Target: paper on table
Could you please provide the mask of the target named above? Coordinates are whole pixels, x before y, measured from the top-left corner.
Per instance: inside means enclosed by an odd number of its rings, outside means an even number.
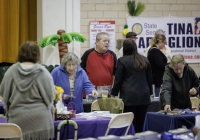
[[[94,113],[98,113],[105,114],[110,114],[110,111],[94,111]]]
[[[101,114],[96,117],[101,118],[113,118],[118,115],[116,114]]]
[[[90,113],[80,113],[76,114],[76,119],[81,119],[90,120],[98,118],[94,115],[93,114],[95,113],[92,112]]]
[[[198,115],[194,118],[196,119],[195,124],[196,127],[200,128],[200,115]]]

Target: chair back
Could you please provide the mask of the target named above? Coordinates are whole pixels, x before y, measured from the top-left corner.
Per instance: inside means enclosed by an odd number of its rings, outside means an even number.
[[[0,138],[20,138],[20,140],[23,140],[23,137],[21,129],[18,125],[11,123],[0,123]]]
[[[99,105],[97,100],[94,100],[91,105],[91,112],[94,111],[99,111],[100,109]]]
[[[128,113],[124,113],[118,114],[110,120],[109,125],[108,123],[108,127],[106,131],[105,136],[107,136],[110,129],[111,128],[118,128],[127,127],[126,131],[124,135],[127,135],[128,132],[134,118],[134,114],[131,112],[126,112]]]
[[[191,105],[192,103],[192,108],[196,108],[194,109],[199,110],[200,108],[200,99],[196,97],[190,97]]]
[[[91,112],[94,111],[100,111],[101,110],[98,103],[98,100],[96,100],[92,102],[91,107]],[[124,103],[125,102],[121,101],[120,108],[121,113],[123,113],[124,109]]]

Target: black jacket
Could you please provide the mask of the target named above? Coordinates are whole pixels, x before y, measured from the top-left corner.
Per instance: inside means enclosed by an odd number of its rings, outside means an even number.
[[[163,83],[162,90],[160,95],[161,99],[161,100],[162,109],[161,107],[162,110],[165,105],[171,105],[171,109],[173,110],[175,108],[183,109],[190,108],[191,110],[191,106],[189,90],[194,87],[197,91],[197,95],[198,93],[199,81],[197,76],[195,72],[187,63],[184,68],[183,74],[182,78],[179,78],[177,74],[175,73],[173,69],[169,67],[169,65],[166,66],[165,71],[163,78]]]
[[[150,63],[152,68],[153,84],[155,84],[156,87],[160,87],[162,83],[162,80],[165,69],[165,67],[167,64],[167,59],[165,55],[158,49],[154,47],[152,49],[151,47],[149,51],[148,52],[148,59]]]
[[[125,56],[118,59],[117,63],[117,67],[115,76],[114,85],[111,94],[115,96],[117,96],[119,91],[120,91],[120,98],[122,98],[125,105],[126,106],[146,105],[150,104],[150,95],[152,95],[152,77],[151,66],[148,60],[145,57],[147,65],[147,69],[142,69],[144,70],[140,71],[135,70],[133,63],[132,58],[128,57]]]

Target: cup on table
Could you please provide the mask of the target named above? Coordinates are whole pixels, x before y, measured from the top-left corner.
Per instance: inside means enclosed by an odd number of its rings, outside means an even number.
[[[108,96],[108,90],[101,90],[102,99],[103,98],[107,98]]]

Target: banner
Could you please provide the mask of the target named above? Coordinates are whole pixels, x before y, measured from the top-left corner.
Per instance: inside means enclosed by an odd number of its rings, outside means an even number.
[[[127,23],[129,31],[132,31],[138,34],[137,44],[139,53],[145,55],[146,49],[149,45],[149,40],[153,37],[156,30],[161,29],[165,31],[167,45],[171,48],[171,52],[172,56],[176,54],[182,54],[184,57],[187,63],[200,63],[200,17],[128,17],[127,19]]]
[[[113,50],[111,51],[115,52],[115,21],[91,21],[90,24],[90,48],[92,48],[96,46],[95,41],[96,43],[96,35],[101,32],[105,32],[109,34],[110,40],[109,48],[107,49]]]

